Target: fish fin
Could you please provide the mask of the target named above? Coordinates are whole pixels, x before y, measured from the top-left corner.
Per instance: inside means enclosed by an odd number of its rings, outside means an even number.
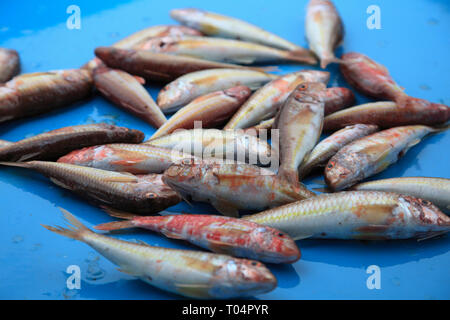
[[[131,228],[135,227],[135,226],[132,221],[115,221],[113,222],[105,223],[94,226],[94,229],[107,231],[123,229]]]
[[[55,227],[50,226],[46,225],[41,225],[48,230],[67,237],[78,240],[82,240],[84,234],[93,232],[85,226],[69,212],[63,208],[59,208],[62,213],[64,218],[68,224],[68,228],[64,228],[59,226]]]
[[[115,268],[119,271],[123,273],[127,274],[131,276],[139,277],[140,275],[133,271],[132,270],[121,267],[122,268]]]
[[[124,172],[119,176],[114,176],[103,178],[103,181],[110,182],[129,183],[134,183],[138,182],[138,178],[135,176],[131,174],[126,174],[128,173]]]
[[[233,248],[234,246],[232,244],[224,242],[217,240],[207,240],[212,244],[208,247],[210,247],[211,251],[218,253],[226,254],[230,254],[230,248]]]
[[[56,185],[64,189],[73,190],[73,188],[62,182],[53,177],[49,177],[50,180]]]
[[[189,297],[193,297],[201,299],[211,298],[211,296],[208,292],[207,290],[211,289],[213,285],[205,284],[179,284],[175,283],[174,285],[175,285],[177,292],[181,294]]]
[[[17,162],[21,162],[29,160],[38,155],[42,152],[39,151],[37,152],[31,153],[23,155],[17,160]]]
[[[421,139],[415,139],[406,146],[403,150],[399,152],[398,157],[400,158],[404,156],[409,150],[411,148],[421,142]],[[390,165],[387,162],[386,166]]]
[[[308,235],[299,235],[291,238],[296,241],[297,240],[301,240],[309,238],[313,236],[312,234]]]
[[[450,231],[435,231],[437,232],[432,232],[427,236],[422,237],[417,239],[418,242],[421,241],[427,240],[433,238],[443,235],[449,232]]]
[[[320,61],[320,65],[322,69],[324,69],[331,63],[342,63],[343,60],[340,59],[333,56],[333,57],[321,59]]]
[[[146,82],[144,78],[139,76],[133,75],[134,78],[142,85],[144,85]]]
[[[450,123],[447,123],[447,124],[440,126],[434,127],[434,129],[435,129],[433,133],[439,133],[447,130],[450,129]]]
[[[310,51],[305,49],[301,50],[285,51],[285,58],[291,61],[296,62],[313,65],[317,64],[317,59],[314,54]]]
[[[136,217],[136,215],[125,211],[123,211],[105,206],[100,206],[101,209],[106,212],[110,216],[122,219],[130,220]]]
[[[226,201],[216,200],[211,202],[212,206],[222,214],[226,216],[238,218],[239,217],[239,213],[238,209],[234,205]]]
[[[180,240],[184,239],[186,238],[184,238],[178,234],[171,232],[167,230],[160,230],[161,233],[165,236],[169,238],[174,239]]]
[[[255,62],[255,58],[253,57],[248,57],[242,56],[240,57],[232,57],[231,59],[232,61],[230,62],[234,62],[239,64],[248,65],[253,64]]]

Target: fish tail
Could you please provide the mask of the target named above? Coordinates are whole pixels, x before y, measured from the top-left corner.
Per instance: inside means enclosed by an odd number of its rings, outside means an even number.
[[[46,229],[61,235],[74,239],[83,241],[83,237],[86,233],[90,233],[92,232],[70,213],[66,210],[62,208],[58,208],[62,211],[64,217],[68,223],[68,228],[64,228],[59,226],[55,227],[50,226],[46,225],[41,225]]]
[[[345,62],[341,59],[337,58],[333,56],[334,57],[325,58],[321,59],[320,65],[322,69],[324,69],[331,63],[336,63],[340,64]]]
[[[15,167],[30,168],[31,166],[31,162],[0,162],[0,165],[7,166]]]
[[[100,224],[94,227],[95,229],[100,230],[108,231],[115,230],[131,228],[135,227],[134,226],[133,222],[128,220],[129,221],[117,221],[106,223]]]
[[[305,50],[300,50],[286,51],[286,58],[291,61],[296,62],[304,63],[312,65],[314,65],[317,63],[317,59],[313,53],[311,51],[304,49]]]

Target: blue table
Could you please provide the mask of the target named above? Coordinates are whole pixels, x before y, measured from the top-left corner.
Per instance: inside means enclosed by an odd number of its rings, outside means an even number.
[[[176,299],[180,297],[156,289],[116,270],[115,266],[86,245],[48,232],[39,224],[60,225],[62,221],[58,206],[75,213],[86,225],[91,226],[112,220],[100,210],[34,172],[18,169],[0,168],[0,299]],[[167,12],[172,8],[194,6],[245,19],[304,46],[304,20],[306,1],[278,1],[267,4],[257,0],[237,1],[116,1],[100,2],[77,0],[76,4],[81,8],[81,30],[66,29],[67,8],[73,1],[1,1],[0,6],[0,46],[14,48],[21,53],[23,73],[79,67],[92,57],[95,46],[108,45],[133,32],[151,25],[173,23]],[[255,298],[266,299],[450,299],[450,237],[420,241],[373,242],[304,240],[300,242],[303,258],[293,265],[269,266],[279,281],[278,289]],[[335,1],[346,26],[345,42],[338,53],[353,51],[365,53],[388,67],[392,75],[411,95],[450,105],[450,64],[447,57],[450,47],[450,4],[449,0],[377,1],[381,11],[381,29],[369,30],[366,25],[368,7],[374,1],[366,0]],[[0,125],[0,139],[15,141],[46,131],[66,126],[97,122],[105,122],[143,130],[148,138],[155,129],[97,96],[91,99],[48,114]],[[450,131],[427,138],[396,164],[374,178],[413,176],[450,177]],[[194,248],[187,244],[142,231],[119,234],[122,239],[140,239],[152,245],[180,248]],[[77,264],[81,270],[81,290],[68,289],[66,268]],[[381,273],[381,289],[368,289],[366,282],[370,275],[365,270],[371,265],[378,265]],[[180,203],[171,211],[215,212],[209,205],[188,206]],[[330,86],[347,86],[333,64],[328,70],[332,73]],[[304,67],[291,65],[280,68],[283,73],[298,70]],[[310,187],[320,187],[312,177],[305,183]],[[156,98],[159,87],[149,87],[150,93]],[[358,103],[368,102],[367,98],[357,94]]]

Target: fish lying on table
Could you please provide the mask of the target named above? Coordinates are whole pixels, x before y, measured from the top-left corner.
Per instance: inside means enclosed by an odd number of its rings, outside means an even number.
[[[396,127],[377,132],[352,142],[340,149],[329,161],[325,169],[325,180],[329,188],[333,190],[342,190],[347,188],[366,178],[382,171],[395,162],[406,153],[412,147],[420,142],[422,138],[432,133],[436,133],[443,130],[425,126],[418,125],[414,126],[408,126]]]
[[[266,208],[273,207],[314,196],[315,194],[301,184],[293,185],[280,178],[271,171],[266,169],[242,163],[217,162],[206,159],[200,162],[193,160],[185,160],[171,166],[164,172],[163,181],[179,193],[184,199],[188,197],[195,201],[208,202],[224,215],[237,217],[240,210],[262,210]]]
[[[18,161],[41,160],[54,160],[63,155],[76,149],[96,145],[108,143],[140,143],[144,138],[144,133],[140,131],[103,123],[93,124],[71,126],[53,130],[9,144],[0,150],[0,161]]]
[[[254,215],[245,216],[243,219],[272,227],[281,230],[295,239],[315,238],[322,239],[348,239],[371,240],[404,239],[414,238],[424,239],[450,232],[450,218],[428,201],[408,196],[393,193],[369,191],[346,191],[335,193],[325,194],[265,211]]]
[[[86,198],[99,205],[132,212],[138,214],[149,214],[156,213],[180,202],[181,200],[177,193],[162,181],[162,176],[157,174],[151,174],[134,176],[130,174],[126,174],[69,164],[43,161],[31,161],[29,162],[16,163],[8,162],[0,162],[0,165],[13,166],[35,170],[48,177],[57,185],[74,192],[82,197]]]
[[[169,238],[185,240],[193,244],[217,253],[227,254],[232,256],[257,260],[268,263],[292,263],[300,259],[300,251],[294,241],[287,235],[275,229],[244,220],[229,217],[209,215],[188,214],[157,216],[148,216],[144,217],[121,213],[110,212],[110,215],[127,220],[106,223],[98,225],[94,229],[109,231],[130,228],[142,228],[163,234]]]
[[[194,72],[184,75],[172,82],[166,85],[159,93],[157,99],[158,105],[164,113],[176,111],[196,98],[205,94],[241,85],[246,86],[253,90],[258,88],[270,81],[279,77],[279,76],[259,71],[244,69],[222,69],[211,69]]]
[[[342,119],[333,120],[341,122],[340,127],[356,123],[375,124],[385,128],[388,127],[419,124],[426,125],[436,125],[444,123],[450,119],[450,108],[443,104],[433,103],[426,100],[410,97],[403,90],[392,78],[386,68],[363,54],[352,52],[347,53],[342,56],[343,61],[340,65],[341,72],[350,85],[366,95],[379,99],[394,101],[396,104],[381,103],[370,107],[367,105],[363,107],[341,111],[339,115],[335,114],[335,118],[342,117]],[[329,125],[327,123],[327,129],[333,129]]]
[[[65,163],[111,171],[123,172],[127,172],[135,174],[162,173],[171,165],[184,159],[194,158],[191,154],[184,153],[166,148],[159,147],[148,144],[121,144],[111,144],[89,147],[74,151],[58,159],[58,162]]]
[[[92,77],[89,71],[77,69],[65,70],[24,74],[17,76],[0,86],[0,123],[6,121],[35,115],[50,111],[70,104],[85,98],[91,93],[93,82]]]
[[[253,260],[239,259],[225,255],[188,250],[171,249],[151,246],[143,242],[136,243],[116,239],[93,232],[68,212],[63,209],[64,217],[69,224],[68,228],[43,225],[46,229],[69,238],[81,241],[87,244],[106,258],[120,267],[119,271],[134,276],[151,285],[164,290],[192,298],[213,299],[221,299],[247,297],[272,291],[277,285],[276,277],[261,263]]]

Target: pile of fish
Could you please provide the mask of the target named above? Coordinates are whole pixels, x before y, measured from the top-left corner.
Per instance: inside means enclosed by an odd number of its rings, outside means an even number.
[[[187,241],[210,252],[170,249],[119,240],[90,230],[64,209],[70,228],[43,226],[59,234],[84,242],[119,266],[121,270],[159,288],[193,298],[227,298],[246,297],[269,292],[277,286],[276,278],[262,263],[292,263],[300,259],[300,251],[295,240],[310,238],[384,240],[434,237],[450,232],[450,219],[444,212],[450,210],[450,179],[444,178],[410,177],[363,182],[399,160],[407,151],[427,136],[446,130],[450,114],[448,106],[408,96],[389,74],[387,68],[365,55],[353,52],[336,57],[334,51],[344,38],[343,23],[333,3],[327,0],[311,0],[307,8],[305,32],[310,49],[305,49],[274,34],[241,20],[197,9],[176,9],[169,13],[182,26],[153,26],[133,34],[111,46],[95,48],[96,57],[79,69],[17,75],[20,70],[19,55],[13,50],[0,48],[0,123],[54,110],[88,97],[97,89],[107,100],[144,120],[156,130],[146,142],[141,131],[106,124],[78,125],[50,131],[16,142],[0,141],[0,164],[36,170],[58,185],[97,205],[114,217],[123,219],[95,226],[97,230],[109,231],[118,229],[143,228],[170,238]],[[351,87],[368,96],[382,101],[355,106],[355,96],[349,88],[327,87],[330,75],[327,71],[304,69],[284,75],[271,74],[277,67],[260,65],[275,62],[315,65],[325,68],[331,63],[338,63],[342,74]],[[217,211],[210,215],[169,213],[164,210],[182,201],[209,202]],[[300,180],[318,170],[323,170],[328,192],[318,195],[307,188]],[[146,81],[164,85],[155,102],[143,85]],[[330,132],[329,136],[320,141],[323,132]],[[241,213],[255,212],[240,218]]]

